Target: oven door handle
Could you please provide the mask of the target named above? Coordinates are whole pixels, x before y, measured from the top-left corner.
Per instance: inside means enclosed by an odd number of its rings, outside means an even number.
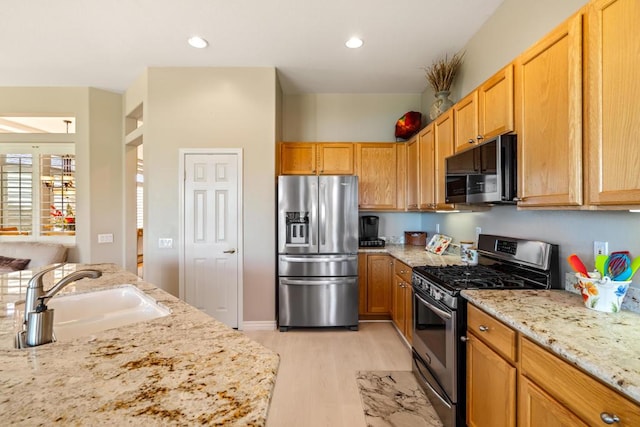
[[[415,294],[416,298],[422,303],[428,307],[429,309],[433,311],[442,318],[448,320],[452,318],[451,314],[443,310],[438,308],[432,304],[426,301],[422,298],[419,295]]]

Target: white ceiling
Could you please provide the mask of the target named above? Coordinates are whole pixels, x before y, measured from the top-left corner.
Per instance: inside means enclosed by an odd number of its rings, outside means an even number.
[[[160,0],[1,0],[0,51],[0,86],[89,86],[122,92],[148,67],[193,66],[260,66],[277,67],[284,93],[420,93],[426,88],[423,68],[445,54],[450,55],[460,50],[495,10],[503,0]],[[209,48],[198,50],[187,45],[186,39],[199,34],[210,42]],[[343,43],[354,34],[365,41],[361,49],[347,49]]]

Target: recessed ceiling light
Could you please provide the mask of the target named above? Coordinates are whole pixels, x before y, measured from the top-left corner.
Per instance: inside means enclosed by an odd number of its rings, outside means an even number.
[[[362,39],[355,37],[353,37],[349,39],[345,44],[348,48],[353,48],[351,49],[360,48],[363,44],[363,40],[360,40]]]
[[[208,42],[204,39],[198,36],[193,36],[188,39],[188,42],[192,47],[202,49],[200,48],[204,48],[208,46]]]

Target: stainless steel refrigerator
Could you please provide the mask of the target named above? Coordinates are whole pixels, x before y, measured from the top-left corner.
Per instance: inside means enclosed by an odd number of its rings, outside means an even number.
[[[358,240],[358,182],[356,176],[280,176],[278,180],[278,277],[279,327],[282,332],[291,327],[324,327],[345,326],[355,331],[358,327],[358,266],[357,262]]]

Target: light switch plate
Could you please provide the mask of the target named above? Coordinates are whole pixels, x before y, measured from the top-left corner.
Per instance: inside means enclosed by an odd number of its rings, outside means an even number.
[[[109,233],[105,234],[98,234],[98,242],[99,244],[108,243],[113,243],[113,235],[112,233]]]
[[[168,249],[173,247],[173,239],[171,238],[159,238],[159,240],[158,247],[161,248]]]

